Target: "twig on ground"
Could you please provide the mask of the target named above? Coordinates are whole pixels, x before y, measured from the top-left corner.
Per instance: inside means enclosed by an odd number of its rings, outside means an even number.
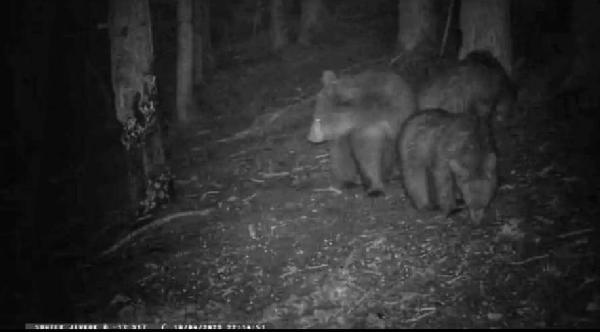
[[[583,234],[588,233],[594,231],[594,228],[586,228],[588,229],[584,229],[573,231],[556,236],[561,239],[569,237]]]
[[[219,191],[209,191],[205,192],[201,197],[201,200],[203,200],[209,195],[219,194],[221,192]]]
[[[534,256],[521,261],[513,262],[509,263],[512,265],[521,265],[534,261],[543,259],[549,257],[549,255],[547,254],[543,254],[545,255]]]
[[[326,188],[318,188],[313,190],[313,191],[318,192],[332,192],[339,195],[343,193],[342,191],[332,186],[330,186]]]
[[[406,323],[413,323],[423,319],[431,315],[435,314],[437,310],[434,309],[425,313],[404,321]]]
[[[217,143],[226,143],[232,141],[241,139],[246,137],[250,135],[253,131],[251,129],[247,129],[237,133],[232,136],[218,140],[217,139]]]
[[[130,233],[122,239],[100,254],[99,257],[105,256],[115,251],[138,235],[148,230],[165,224],[171,221],[179,218],[197,216],[206,216],[213,211],[212,207],[207,209],[182,212],[175,213],[161,218],[154,221]]]
[[[247,204],[249,201],[255,197],[256,197],[257,193],[253,193],[253,194],[241,200],[243,201],[243,202]]]
[[[268,172],[263,172],[259,173],[265,178],[268,178],[281,177],[290,175],[290,172],[284,171],[282,172],[272,172],[266,173]]]

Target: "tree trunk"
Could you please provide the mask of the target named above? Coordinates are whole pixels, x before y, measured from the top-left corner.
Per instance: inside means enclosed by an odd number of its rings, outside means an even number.
[[[504,67],[507,73],[511,76],[512,66],[512,52],[510,8],[510,0],[462,0],[461,5],[460,20],[460,24],[462,32],[462,46],[460,52],[460,58],[464,58],[466,54],[474,50],[481,49],[487,49],[496,57]]]
[[[600,5],[597,1],[577,0],[572,2],[572,12],[571,23],[572,37],[575,42],[575,49],[571,67],[570,74],[563,83],[562,90],[568,91],[578,89],[585,85],[596,84],[600,81],[600,66],[597,60],[600,56],[600,43],[598,40],[598,33],[600,30],[600,21],[597,16],[600,11]]]
[[[136,95],[143,92],[143,76],[150,73],[153,60],[153,48],[149,6],[147,0],[111,0],[110,5],[109,29],[111,46],[111,67],[112,81],[115,98],[115,107],[118,119],[121,123],[125,123],[129,117],[134,116]]]
[[[437,53],[440,36],[439,35],[439,21],[437,7],[438,0],[398,0],[398,31],[397,48],[399,52],[416,52]]]
[[[211,67],[213,65],[212,61],[208,61],[208,58],[211,57],[212,50],[211,27],[211,22],[210,18],[211,10],[210,11],[211,5],[211,0],[203,0],[203,29],[205,38],[203,40],[203,52],[205,59],[205,67],[207,66]]]
[[[176,107],[179,122],[187,123],[189,119],[189,111],[192,104],[193,90],[193,48],[192,11],[192,0],[178,0],[177,5],[178,37],[177,62]]]
[[[283,0],[271,0],[271,24],[272,42],[272,46],[274,51],[278,51],[282,49],[289,44],[289,38],[288,40],[286,21],[285,9],[284,5]]]
[[[305,0],[301,2],[301,4],[300,33],[299,31],[298,43],[305,46],[310,45],[313,41],[314,37],[318,34],[321,29],[324,8],[321,0]]]
[[[115,99],[116,118],[124,125],[135,121],[137,128],[143,128],[142,133],[139,137],[144,144],[135,144],[127,149],[127,155],[130,208],[134,213],[137,209],[150,174],[164,165],[165,158],[159,121],[151,121],[143,115],[142,109],[152,109],[152,115],[155,120],[159,118],[154,109],[153,99],[156,95],[156,82],[152,74],[153,50],[150,11],[148,0],[111,0],[109,14],[109,30],[111,46],[111,76]],[[138,132],[124,129],[124,137]]]
[[[203,29],[204,33],[203,44],[203,64],[204,76],[210,76],[215,67],[215,61],[213,52],[212,47],[212,42],[211,17],[210,19],[211,11],[211,0],[203,0],[203,15]]]
[[[197,0],[193,2],[193,34],[194,70],[194,85],[198,86],[202,84],[204,80],[204,64],[205,60],[204,49],[206,44],[205,39],[208,38],[208,31],[206,31],[205,17],[206,1],[202,0]]]

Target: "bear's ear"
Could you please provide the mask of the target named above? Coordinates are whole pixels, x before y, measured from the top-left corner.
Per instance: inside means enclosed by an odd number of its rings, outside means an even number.
[[[456,160],[452,159],[453,160],[450,160],[448,164],[450,168],[458,177],[459,178],[464,179],[468,178],[469,174],[469,170],[458,163]]]
[[[334,72],[330,70],[327,70],[323,72],[322,77],[322,82],[325,87],[327,87],[337,82],[337,78]]]

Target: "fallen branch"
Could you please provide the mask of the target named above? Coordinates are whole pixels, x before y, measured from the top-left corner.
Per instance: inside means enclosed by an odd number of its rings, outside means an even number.
[[[256,197],[257,193],[253,193],[253,194],[241,200],[245,203],[248,204],[249,201],[255,197]]]
[[[413,318],[405,320],[404,323],[412,323],[416,322],[436,313],[436,311],[435,309],[433,310],[417,316]]]
[[[270,178],[287,176],[291,174],[290,173],[286,171],[281,171],[283,172],[269,172],[271,173],[262,172],[258,173],[261,175],[265,178]]]
[[[195,136],[200,136],[207,135],[211,133],[211,130],[206,129],[204,130],[200,130],[195,133]]]
[[[521,265],[534,261],[543,259],[549,257],[548,253],[543,255],[535,256],[529,258],[522,261],[512,262],[509,264],[514,265]]]
[[[244,150],[240,150],[242,151],[239,151],[230,155],[229,154],[229,158],[234,158],[242,155],[248,153],[248,151]]]
[[[401,54],[396,56],[391,59],[390,60],[388,65],[392,65],[400,59],[403,55]]]
[[[329,188],[318,188],[313,190],[313,191],[318,192],[332,192],[339,195],[343,193],[342,191],[332,186],[327,187]]]
[[[209,209],[180,212],[163,217],[143,226],[143,227],[137,229],[130,233],[122,239],[100,254],[99,257],[105,256],[115,251],[138,235],[150,229],[158,227],[178,218],[197,216],[207,216],[214,209],[210,208]]]
[[[594,231],[594,228],[586,228],[588,229],[583,229],[570,232],[559,235],[556,237],[563,239],[569,237],[583,234],[588,233]]]
[[[326,264],[320,264],[322,265],[312,266],[308,266],[304,269],[307,270],[312,270],[326,268],[330,265]]]
[[[457,275],[453,278],[445,282],[447,285],[451,285],[462,278],[463,278],[462,271],[461,273]]]
[[[253,131],[250,129],[246,129],[246,130],[239,132],[235,134],[234,135],[223,139],[217,140],[218,143],[224,143],[232,141],[241,139],[246,137],[250,135]]]
[[[201,200],[203,200],[209,195],[213,195],[218,194],[221,192],[219,191],[209,191],[205,192],[201,197]]]

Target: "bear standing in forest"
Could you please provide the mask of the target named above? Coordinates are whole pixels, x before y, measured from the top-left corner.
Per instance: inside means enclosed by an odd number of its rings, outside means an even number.
[[[465,58],[455,64],[445,68],[425,82],[418,90],[418,109],[432,109],[437,108],[446,110],[452,113],[462,113],[469,110],[485,118],[494,117],[500,121],[509,116],[517,96],[517,89],[498,60],[488,50],[476,50],[467,54]]]
[[[313,120],[307,139],[314,144],[330,141],[330,162],[333,175],[345,187],[363,183],[369,196],[378,196],[384,194],[384,181],[391,171],[396,158],[394,145],[402,124],[416,109],[415,95],[407,83],[398,75],[388,72],[367,71],[353,77],[338,77],[331,71],[324,71],[322,77],[323,87],[317,96]]]
[[[439,208],[448,216],[456,207],[457,194],[461,195],[469,210],[472,222],[479,223],[483,218],[488,206],[494,195],[497,188],[496,159],[489,122],[477,115],[469,112],[457,114],[439,109],[430,109],[417,112],[406,121],[399,137],[398,145],[404,185],[408,196],[418,210]]]

